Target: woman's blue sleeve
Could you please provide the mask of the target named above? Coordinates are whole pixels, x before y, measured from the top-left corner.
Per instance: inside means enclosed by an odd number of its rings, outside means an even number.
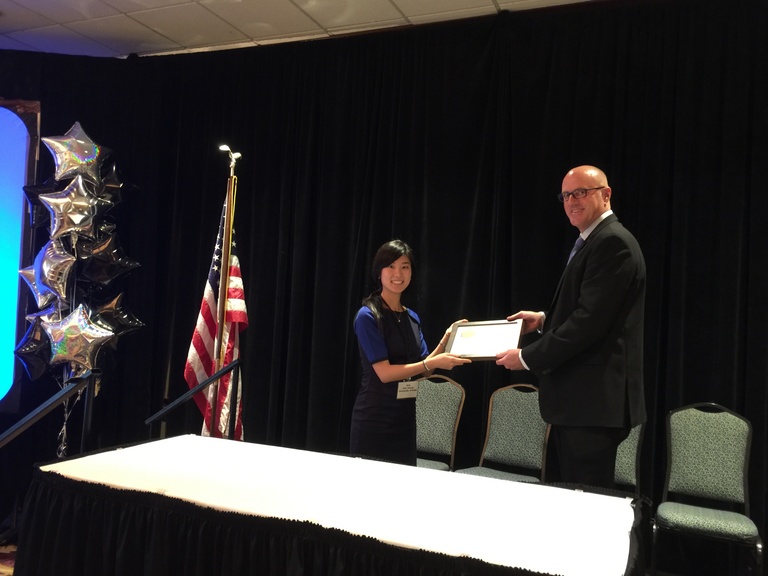
[[[416,312],[408,308],[408,312],[411,316],[416,322],[419,328],[418,331],[419,341],[420,339],[421,357],[422,359],[426,358],[429,354],[429,350],[426,343],[422,332],[420,326],[420,318]]]
[[[366,306],[362,306],[356,315],[354,321],[354,329],[360,347],[370,364],[373,364],[388,359],[388,350],[383,335],[379,329],[378,324],[371,310]]]

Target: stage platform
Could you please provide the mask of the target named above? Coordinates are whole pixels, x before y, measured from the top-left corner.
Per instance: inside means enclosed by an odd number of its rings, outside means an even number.
[[[547,486],[511,482],[327,454],[189,435],[69,459],[37,468],[30,486],[19,536],[16,576],[192,575],[301,574],[342,576],[346,574],[399,575],[540,574],[574,576],[624,576],[636,551],[633,530],[637,517],[631,499]]]

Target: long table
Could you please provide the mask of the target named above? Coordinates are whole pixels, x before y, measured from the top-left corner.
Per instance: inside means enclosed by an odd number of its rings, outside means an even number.
[[[630,499],[541,485],[533,485],[300,450],[188,435],[102,452],[38,467],[34,472],[19,533],[16,576],[195,575],[295,574],[330,575],[536,574],[575,576],[624,576],[633,554],[632,537],[636,514]]]

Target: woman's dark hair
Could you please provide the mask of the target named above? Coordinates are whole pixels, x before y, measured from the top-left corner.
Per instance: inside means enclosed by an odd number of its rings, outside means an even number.
[[[383,312],[386,306],[383,301],[381,294],[382,289],[381,282],[381,270],[405,255],[410,261],[412,271],[415,266],[415,261],[412,249],[404,242],[398,239],[394,239],[382,245],[377,251],[374,257],[371,271],[373,280],[377,287],[371,294],[362,301],[363,305],[369,307],[372,311],[375,318],[380,323]],[[404,291],[403,296],[409,290],[410,286]]]

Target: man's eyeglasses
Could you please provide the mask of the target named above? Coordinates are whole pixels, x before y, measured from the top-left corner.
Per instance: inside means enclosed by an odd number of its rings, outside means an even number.
[[[580,199],[586,197],[588,193],[595,190],[599,190],[605,188],[605,186],[598,186],[600,187],[588,188],[578,188],[570,192],[565,191],[558,194],[557,197],[560,202],[564,202],[568,200],[572,197],[575,199]]]

